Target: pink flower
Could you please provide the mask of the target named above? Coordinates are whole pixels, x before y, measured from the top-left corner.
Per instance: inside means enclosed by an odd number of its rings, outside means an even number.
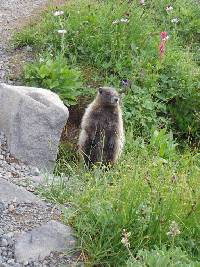
[[[165,43],[163,42],[162,41],[159,47],[160,57],[160,58],[164,58],[163,57],[165,53]]]
[[[160,34],[161,38],[161,41],[165,41],[169,38],[167,32],[163,31],[165,32],[161,32]]]
[[[164,56],[166,49],[166,43],[169,38],[169,36],[168,36],[167,32],[161,32],[160,34],[161,40],[160,47],[159,45],[159,50],[160,58],[162,59]]]

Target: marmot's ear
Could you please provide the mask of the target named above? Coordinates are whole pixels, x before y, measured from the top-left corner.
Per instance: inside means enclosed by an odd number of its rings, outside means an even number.
[[[103,91],[103,87],[99,87],[98,91],[101,95]]]

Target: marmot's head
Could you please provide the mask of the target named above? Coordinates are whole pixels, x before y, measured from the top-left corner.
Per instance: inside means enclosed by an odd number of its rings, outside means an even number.
[[[119,105],[120,99],[118,92],[113,88],[111,87],[100,87],[98,93],[97,97],[98,101],[100,101],[101,104],[105,106],[112,106],[114,107]]]

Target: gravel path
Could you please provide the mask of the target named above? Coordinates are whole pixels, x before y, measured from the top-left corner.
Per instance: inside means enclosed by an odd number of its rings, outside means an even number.
[[[61,221],[62,215],[60,209],[52,204],[43,201],[33,194],[35,188],[41,180],[39,169],[30,167],[17,160],[11,156],[7,148],[7,143],[4,134],[0,131],[0,267],[44,267],[77,266],[82,266],[76,264],[76,260],[74,256],[61,252],[63,251],[57,252],[54,250],[44,258],[40,260],[40,250],[45,250],[48,245],[48,241],[41,243],[41,247],[38,249],[38,257],[37,259],[19,262],[16,259],[17,255],[15,248],[17,241],[24,233],[29,232],[52,220]],[[67,228],[66,231],[62,231],[57,235],[57,231],[49,236],[55,243],[55,248],[59,243],[60,237],[68,231]],[[26,254],[26,246],[22,243],[20,246],[22,247],[22,251]],[[73,235],[70,234],[70,239],[73,239]],[[51,236],[55,234],[55,238]],[[34,248],[33,254],[35,254],[35,250]],[[48,237],[48,231],[47,233],[47,239]]]
[[[18,28],[31,18],[32,15],[37,12],[38,13],[42,8],[44,6],[48,3],[48,0],[0,0],[0,82],[6,82],[11,83],[13,82],[8,80],[9,66],[9,62],[13,52],[9,50],[8,45],[9,40],[14,30]]]
[[[66,239],[74,242],[74,238],[69,227],[60,224],[62,231],[49,229],[44,235],[41,243],[38,248],[37,241],[39,237],[34,237],[42,226],[46,224],[48,229],[48,223],[59,222],[62,216],[61,211],[56,206],[42,201],[37,197],[33,195],[36,186],[41,180],[39,169],[29,167],[11,156],[7,148],[6,139],[0,128],[0,267],[24,267],[22,266],[33,267],[82,266],[75,263],[75,257],[72,257],[62,251],[62,249],[54,250],[44,258],[40,259],[40,253],[48,249],[48,246],[58,248],[62,248],[63,244],[59,242],[63,234],[67,235]],[[48,3],[48,0],[0,0],[0,82],[13,83],[9,78],[9,72],[10,62],[15,53],[9,47],[9,41],[14,30],[25,24],[34,14],[38,14]],[[26,257],[27,246],[23,246],[22,237],[27,234],[31,234],[29,253],[33,245],[36,244],[36,250],[32,252],[36,256],[38,252],[38,259],[28,260],[26,262],[20,261],[16,251],[16,245],[23,250],[20,253],[24,252]],[[44,242],[44,238],[52,240],[50,242]],[[23,196],[30,196],[29,199],[23,199]],[[62,227],[67,227],[64,231]]]

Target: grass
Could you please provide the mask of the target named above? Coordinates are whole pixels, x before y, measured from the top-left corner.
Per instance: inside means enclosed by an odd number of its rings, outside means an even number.
[[[200,158],[198,149],[193,147],[199,142],[200,95],[199,90],[200,71],[199,64],[199,23],[200,5],[194,0],[173,0],[173,11],[167,13],[166,8],[170,3],[166,0],[145,1],[145,6],[136,0],[130,1],[109,0],[101,1],[84,0],[86,1],[72,1],[62,8],[64,15],[56,17],[52,15],[53,10],[45,13],[41,21],[27,27],[21,32],[16,34],[12,40],[15,47],[31,45],[37,54],[35,62],[26,67],[22,77],[25,83],[37,86],[43,86],[58,93],[67,104],[76,103],[78,95],[86,99],[95,94],[93,89],[103,84],[120,87],[123,95],[123,107],[126,130],[126,143],[124,153],[118,164],[109,170],[97,167],[90,171],[79,161],[70,145],[61,148],[55,172],[60,178],[50,183],[48,187],[40,188],[40,193],[51,201],[71,206],[64,210],[64,221],[72,225],[78,238],[78,245],[87,266],[167,267],[200,266],[200,182],[199,178]],[[159,51],[162,41],[159,35],[166,30],[169,37],[165,44],[166,48],[161,58]],[[66,30],[65,34],[58,35],[58,29]],[[179,18],[177,23],[171,22],[175,18]],[[194,141],[192,149],[188,146]]]
[[[175,144],[165,132],[156,132],[149,145],[144,144],[140,140],[132,141],[131,136],[127,137],[126,151],[118,165],[114,168],[108,171],[96,168],[92,172],[85,169],[76,161],[69,163],[65,156],[59,160],[62,172],[64,165],[66,179],[62,179],[41,191],[44,196],[61,204],[67,204],[72,207],[65,210],[65,221],[73,226],[79,239],[79,246],[85,256],[88,266],[125,266],[130,256],[129,250],[121,243],[123,229],[131,233],[129,239],[131,255],[135,258],[138,252],[144,249],[148,252],[157,247],[161,250],[165,247],[169,249],[178,248],[187,255],[189,260],[196,261],[200,259],[200,228],[199,224],[200,218],[200,207],[199,154],[186,151],[182,154],[177,152]],[[181,233],[176,236],[167,235],[170,225],[173,221],[177,223]]]

